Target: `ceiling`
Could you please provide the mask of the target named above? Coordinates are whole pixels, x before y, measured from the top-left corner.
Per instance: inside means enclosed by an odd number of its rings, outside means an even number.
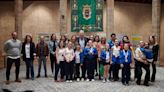
[[[116,0],[114,1],[126,2],[139,3],[150,3],[151,5],[152,1],[153,0]],[[57,0],[23,0],[26,1],[59,1]],[[15,1],[13,0],[0,0],[1,1]],[[164,0],[161,0],[162,3],[164,3]]]

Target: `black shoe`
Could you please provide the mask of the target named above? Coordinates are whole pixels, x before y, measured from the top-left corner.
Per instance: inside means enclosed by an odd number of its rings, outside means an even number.
[[[41,75],[37,75],[37,78],[41,77],[39,76]]]
[[[47,78],[47,75],[45,75],[45,78]]]
[[[149,84],[148,83],[144,83],[145,86],[149,86]]]
[[[140,82],[136,81],[136,84],[139,85],[140,85]]]

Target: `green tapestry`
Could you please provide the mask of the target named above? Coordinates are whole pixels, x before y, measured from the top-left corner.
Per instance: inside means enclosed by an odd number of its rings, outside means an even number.
[[[83,30],[86,32],[90,32],[103,31],[103,10],[104,0],[71,0],[71,28],[72,32],[77,32],[82,29]]]

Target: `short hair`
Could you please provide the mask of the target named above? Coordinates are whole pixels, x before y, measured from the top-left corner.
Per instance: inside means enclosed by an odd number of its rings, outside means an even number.
[[[116,36],[115,32],[114,34],[113,32],[111,35],[112,38],[112,36]]]

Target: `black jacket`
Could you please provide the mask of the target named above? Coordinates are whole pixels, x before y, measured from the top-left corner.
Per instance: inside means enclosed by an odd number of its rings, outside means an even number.
[[[35,43],[34,45],[33,41],[31,44],[30,42],[30,57],[33,61],[34,59],[34,53],[36,53]],[[26,59],[26,55],[25,48],[26,43],[23,43],[22,45],[22,49],[23,61],[27,60]]]

